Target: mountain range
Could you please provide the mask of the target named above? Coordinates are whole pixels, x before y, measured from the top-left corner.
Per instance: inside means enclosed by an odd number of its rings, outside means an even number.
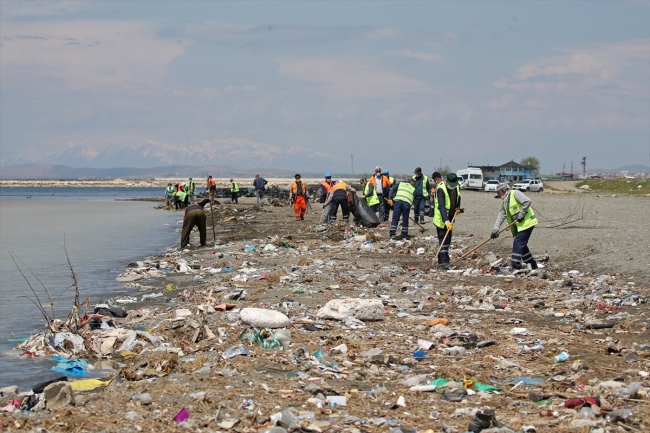
[[[48,179],[67,180],[76,179],[86,180],[103,179],[144,179],[194,177],[194,179],[203,179],[209,174],[216,178],[235,177],[252,177],[256,174],[269,178],[291,178],[297,173],[294,171],[277,169],[232,167],[211,165],[197,166],[190,166],[176,165],[145,168],[122,167],[114,168],[77,168],[52,164],[17,164],[13,165],[0,166],[0,179],[24,180],[29,179],[39,180]],[[305,177],[320,177],[323,173],[309,172],[299,172]]]
[[[78,168],[54,164],[16,164],[0,166],[0,179],[13,179],[17,180],[36,179],[111,179],[119,178],[126,179],[144,179],[194,177],[198,179],[211,175],[218,178],[231,177],[252,177],[256,174],[271,178],[290,178],[294,176],[296,170],[289,170],[257,167],[253,168],[215,165],[172,165],[144,168],[130,167],[100,168],[88,167]],[[630,165],[612,169],[589,169],[588,174],[611,173],[619,173],[626,170],[631,174],[650,172],[650,167],[642,165]],[[305,177],[321,177],[323,173],[317,170],[299,171]]]
[[[41,164],[102,169],[108,169],[113,167],[158,168],[170,166],[190,166],[213,165],[221,167],[235,167],[257,169],[264,167],[294,171],[320,171],[326,168],[330,171],[349,171],[349,160],[324,152],[316,151],[298,146],[281,146],[239,139],[225,140],[197,141],[179,144],[172,144],[143,139],[130,144],[119,143],[96,145],[82,145],[74,144],[54,150],[47,151],[30,147],[23,148],[18,152],[0,159],[0,165],[7,166],[18,164]]]

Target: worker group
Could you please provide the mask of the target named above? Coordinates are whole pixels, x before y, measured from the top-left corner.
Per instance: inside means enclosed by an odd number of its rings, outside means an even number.
[[[409,219],[420,226],[424,223],[426,208],[430,207],[429,215],[436,230],[439,243],[437,254],[438,267],[447,268],[451,265],[449,249],[452,242],[453,226],[456,218],[465,211],[461,206],[461,191],[457,174],[449,173],[444,177],[436,171],[429,177],[423,174],[420,166],[415,169],[412,177],[407,180],[396,181],[387,170],[375,166],[374,176],[359,179],[363,189],[359,202],[377,216],[380,224],[389,223],[389,237],[395,240],[409,239]],[[495,198],[502,198],[502,205],[490,236],[493,240],[509,228],[514,237],[510,269],[514,273],[526,270],[536,274],[538,267],[527,245],[534,227],[538,222],[531,206],[532,201],[519,190],[510,190],[507,184],[501,184],[497,189]],[[206,199],[199,203],[194,202],[195,185],[191,178],[186,184],[168,184],[166,193],[169,205],[174,205],[176,209],[185,208],[185,216],[181,242],[181,248],[189,244],[189,234],[195,225],[199,227],[201,245],[205,245],[206,218],[202,208],[208,203],[213,202],[216,191],[216,181],[209,175],[206,184]],[[317,197],[323,208],[321,223],[329,224],[336,222],[339,208],[344,222],[348,222],[350,215],[351,193],[356,195],[356,190],[344,181],[333,181],[331,174],[326,173],[318,189]],[[306,210],[311,207],[306,182],[297,173],[290,187],[290,202],[293,207],[296,221],[304,221]],[[253,184],[258,206],[263,203],[266,180],[256,174]],[[231,203],[238,203],[239,185],[230,178]],[[504,221],[508,222],[507,228],[499,229]]]

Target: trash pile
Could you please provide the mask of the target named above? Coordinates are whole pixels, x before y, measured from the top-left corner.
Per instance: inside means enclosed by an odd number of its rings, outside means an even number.
[[[401,241],[388,240],[387,229],[358,228],[339,222],[320,232],[317,226],[304,228],[300,235],[281,235],[270,226],[265,236],[230,241],[207,248],[169,251],[160,256],[129,264],[117,280],[140,290],[131,296],[104,300],[79,320],[79,326],[57,324],[18,346],[29,355],[52,358],[60,378],[21,394],[16,387],[2,388],[2,431],[39,427],[49,430],[104,430],[108,421],[139,430],[169,430],[179,427],[216,431],[313,432],[338,431],[443,432],[646,431],[650,409],[650,340],[646,331],[646,290],[619,275],[596,275],[563,268],[548,256],[536,258],[545,265],[542,272],[509,274],[504,267],[508,259],[491,252],[477,252],[457,269],[441,270],[431,264],[438,242],[433,236]],[[472,236],[458,237],[452,246],[452,257],[459,257],[477,241]]]

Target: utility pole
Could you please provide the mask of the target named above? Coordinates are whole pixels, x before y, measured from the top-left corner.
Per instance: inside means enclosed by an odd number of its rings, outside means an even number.
[[[573,173],[574,175],[573,168],[573,161],[571,161],[571,176],[573,179]]]
[[[352,174],[352,178],[354,178],[354,155],[351,155],[351,166]]]
[[[583,157],[581,161],[581,165],[583,166],[583,179],[586,179],[586,157]]]

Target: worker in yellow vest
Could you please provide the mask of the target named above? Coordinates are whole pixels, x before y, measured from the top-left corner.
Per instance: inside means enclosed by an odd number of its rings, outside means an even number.
[[[238,204],[238,198],[239,188],[237,183],[232,179],[230,179],[231,185],[231,199],[234,204]]]
[[[513,272],[522,271],[522,262],[526,264],[528,270],[537,273],[538,266],[531,253],[528,247],[528,242],[533,230],[534,226],[539,223],[531,207],[532,200],[518,190],[511,190],[510,192],[507,184],[502,184],[497,189],[497,194],[494,198],[503,198],[503,203],[491,235],[492,239],[497,238],[499,229],[503,221],[507,219],[508,223],[517,222],[510,228],[514,237],[512,251],[511,264]]]
[[[454,215],[462,212],[460,206],[461,202],[460,197],[460,188],[458,182],[458,176],[454,173],[449,173],[444,181],[439,183],[436,190],[435,205],[433,222],[436,227],[438,239],[441,246],[438,256],[438,265],[444,268],[448,268],[450,264],[449,248],[452,241],[452,234],[453,226],[452,221]]]
[[[415,184],[415,180],[409,179],[411,180],[399,182],[391,187],[388,203],[393,207],[393,215],[389,231],[390,237],[396,239],[409,239],[408,231],[410,210],[414,199]],[[400,217],[402,227],[401,236],[397,237],[395,236],[397,227],[400,221]]]
[[[360,183],[363,188],[363,194],[360,199],[365,199],[370,209],[375,213],[379,210],[380,201],[376,189],[373,183],[367,182],[366,178],[361,178]]]

